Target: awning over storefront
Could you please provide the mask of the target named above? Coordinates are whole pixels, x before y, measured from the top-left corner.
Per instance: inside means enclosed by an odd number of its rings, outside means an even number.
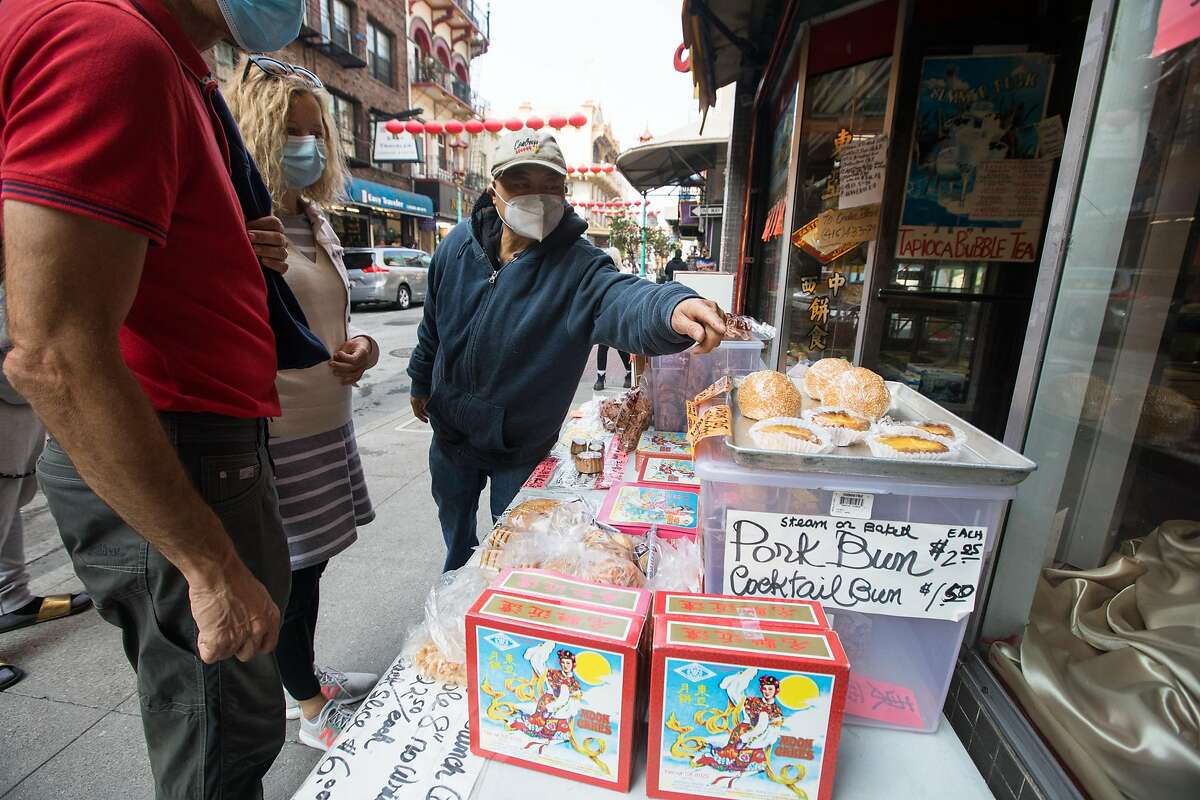
[[[428,218],[433,216],[434,209],[432,199],[423,195],[351,176],[347,183],[347,190],[350,197],[350,202],[390,211]]]
[[[759,68],[766,63],[771,43],[778,29],[781,14],[786,5],[776,0],[683,0],[682,27],[685,47],[690,51],[691,70],[701,109],[716,105],[716,90],[737,80],[744,61]],[[800,0],[794,5],[800,20],[824,14],[850,3],[854,0]]]
[[[667,134],[663,137],[628,149],[617,158],[616,166],[637,190],[645,191],[665,186],[704,186],[703,173],[714,168],[725,155],[731,126],[733,92],[729,91],[724,94],[717,108],[709,114],[706,121],[697,121]]]

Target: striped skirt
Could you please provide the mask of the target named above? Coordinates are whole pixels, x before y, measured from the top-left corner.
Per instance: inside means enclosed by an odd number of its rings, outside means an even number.
[[[275,467],[280,512],[287,536],[293,571],[326,561],[351,545],[357,538],[357,526],[372,522],[374,515],[356,445],[353,423],[348,423],[343,427],[315,435],[289,439],[271,439],[270,449]]]

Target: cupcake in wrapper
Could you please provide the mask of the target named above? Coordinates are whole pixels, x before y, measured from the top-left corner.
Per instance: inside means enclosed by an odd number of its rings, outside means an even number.
[[[821,454],[829,451],[833,446],[828,433],[819,426],[795,417],[776,417],[762,420],[754,424],[749,431],[750,437],[757,447],[764,449],[803,454]]]
[[[834,446],[843,447],[859,442],[871,432],[872,420],[864,415],[847,408],[835,406],[823,406],[803,413],[802,419],[823,429]]]
[[[944,442],[953,446],[960,447],[966,442],[966,434],[960,429],[952,425],[942,422],[929,420],[904,423],[904,426],[914,428],[921,431],[926,435]]]

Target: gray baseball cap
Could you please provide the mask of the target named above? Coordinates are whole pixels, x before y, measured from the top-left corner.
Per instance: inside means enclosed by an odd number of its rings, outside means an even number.
[[[493,178],[497,177],[506,170],[519,165],[534,165],[546,167],[563,176],[567,175],[566,164],[561,150],[554,136],[549,133],[523,131],[506,135],[498,143],[491,172]]]

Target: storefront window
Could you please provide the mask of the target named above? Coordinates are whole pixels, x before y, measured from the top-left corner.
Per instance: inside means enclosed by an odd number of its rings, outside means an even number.
[[[1195,707],[1196,639],[1200,619],[1195,591],[1200,533],[1200,224],[1200,46],[1195,41],[1154,58],[1150,55],[1156,32],[1154,8],[1139,3],[1119,3],[1046,351],[1026,442],[1026,453],[1040,465],[1013,505],[1008,531],[1031,530],[1048,539],[1048,568],[1039,577],[1021,645],[996,645],[991,658],[1039,728],[1092,796],[1141,798],[1192,797],[1200,762],[1195,750],[1194,723],[1182,709]]]
[[[878,221],[878,203],[852,206],[839,202],[840,153],[847,145],[867,144],[883,134],[892,59],[887,57],[809,77],[805,87],[805,106],[799,140],[800,164],[794,203],[793,228],[802,231],[809,227],[818,230],[818,218],[827,211],[826,220],[834,215],[873,214]],[[800,233],[800,242],[793,241],[789,251],[786,315],[786,363],[789,367],[801,360],[837,356],[853,359],[863,290],[863,280],[869,249],[869,242],[829,245]]]
[[[757,204],[757,228],[749,233],[755,237],[755,253],[753,267],[755,282],[751,306],[753,316],[775,326],[778,293],[780,254],[780,239],[786,235],[785,226],[787,184],[790,165],[791,144],[796,106],[796,84],[792,82],[782,98],[781,107],[773,114],[768,114],[764,120],[771,130],[769,160],[763,165],[760,185],[765,187],[765,195]]]

